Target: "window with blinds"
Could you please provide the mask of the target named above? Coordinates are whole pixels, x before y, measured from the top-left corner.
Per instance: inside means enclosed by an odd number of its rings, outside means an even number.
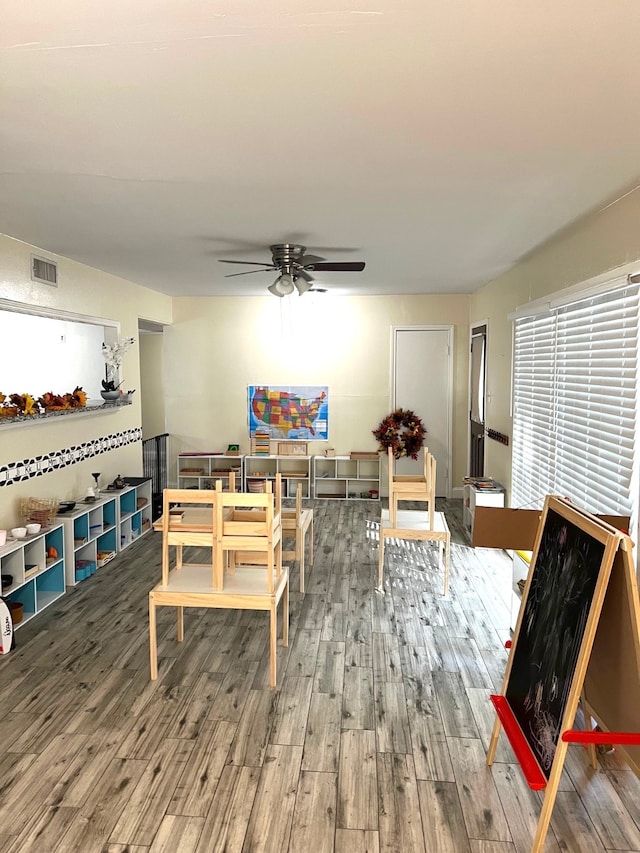
[[[628,284],[621,288],[527,317],[516,318],[514,345],[514,377],[512,506],[541,507],[546,494],[552,493],[566,496],[591,512],[637,516],[639,492],[637,443],[638,429],[638,366],[639,284]]]

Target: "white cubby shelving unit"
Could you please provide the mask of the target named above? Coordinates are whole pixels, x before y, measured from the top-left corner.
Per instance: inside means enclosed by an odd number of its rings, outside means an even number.
[[[94,501],[79,500],[73,510],[56,517],[64,525],[65,550],[65,573],[67,586],[72,586],[88,577],[112,559],[115,555],[151,529],[151,480],[141,478],[135,485],[128,485],[119,490],[101,491]]]
[[[98,567],[98,553],[117,553],[117,500],[115,496],[101,497],[90,503],[79,500],[72,511],[57,516],[64,523],[66,556],[65,564],[66,584],[71,587],[95,572]]]
[[[124,489],[118,492],[118,508],[119,512],[118,525],[119,538],[118,543],[118,550],[123,550],[142,535],[152,530],[152,521],[151,480],[140,478],[135,485],[129,485]]]
[[[374,459],[353,459],[348,456],[337,456],[333,457],[315,456],[313,464],[313,496],[317,498],[340,499],[363,499],[378,500],[380,485],[380,461],[379,456]]]
[[[260,491],[260,484],[268,480],[274,480],[277,473],[281,475],[283,497],[295,497],[298,484],[302,484],[302,498],[310,498],[310,492],[311,456],[285,455],[251,455],[245,457],[243,491]]]
[[[20,602],[23,606],[23,620],[14,627],[20,627],[65,593],[65,545],[62,525],[56,522],[52,526],[24,539],[9,540],[0,550],[0,568],[3,575],[11,575],[13,579],[11,584],[2,586],[2,595],[9,602]]]
[[[190,488],[199,489],[215,488],[215,482],[220,478],[223,482],[223,488],[227,488],[227,481],[232,470],[235,474],[236,480],[236,491],[240,491],[243,483],[243,456],[239,455],[209,454],[184,452],[178,455],[177,466],[177,488],[182,489]]]

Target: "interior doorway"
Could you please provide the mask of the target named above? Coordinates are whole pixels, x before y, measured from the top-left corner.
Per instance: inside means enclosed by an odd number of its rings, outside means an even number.
[[[453,331],[452,326],[404,326],[393,328],[392,408],[411,409],[421,418],[427,431],[426,444],[437,461],[436,495],[440,497],[450,497],[451,445],[452,441]],[[404,459],[396,460],[396,472],[403,474],[418,474],[423,472],[422,451],[418,460]]]
[[[486,397],[486,362],[487,324],[483,323],[472,327],[470,349],[470,396],[469,433],[469,461],[468,474],[473,477],[484,477]]]
[[[168,436],[166,432],[166,421],[163,364],[163,325],[139,318],[138,329],[140,364],[140,392],[142,436],[143,474],[152,480],[153,519],[157,519],[161,515],[163,490],[168,486],[167,458],[168,454]]]
[[[141,386],[140,390],[141,412],[143,439],[164,433],[166,429],[165,399],[164,393],[163,348],[163,336],[164,326],[157,323],[139,318],[138,325],[140,364],[140,376]]]

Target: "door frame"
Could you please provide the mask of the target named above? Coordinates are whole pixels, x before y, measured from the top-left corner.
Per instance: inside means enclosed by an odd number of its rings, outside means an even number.
[[[472,368],[471,349],[474,329],[484,327],[485,345],[484,407],[484,416],[485,438],[486,438],[487,407],[488,403],[487,382],[488,375],[487,366],[488,361],[489,325],[488,319],[469,323],[468,350],[468,390],[467,413],[466,423],[467,427],[466,431],[467,461],[466,468],[467,474],[470,470],[471,460],[471,418],[472,396]],[[486,468],[486,439],[483,445],[483,464]]]
[[[395,373],[397,352],[397,333],[404,331],[447,331],[447,339],[448,361],[447,368],[447,388],[448,392],[447,409],[447,438],[448,456],[447,460],[446,493],[443,497],[450,498],[452,493],[452,479],[453,401],[453,386],[454,324],[420,324],[418,325],[397,325],[391,327],[390,385],[391,393],[391,409],[395,411],[396,401]]]

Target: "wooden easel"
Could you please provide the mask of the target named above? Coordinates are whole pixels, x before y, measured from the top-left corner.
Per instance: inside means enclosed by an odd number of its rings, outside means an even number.
[[[640,607],[630,538],[615,528],[559,498],[547,497],[536,537],[531,564],[501,692],[491,697],[497,716],[487,756],[487,765],[493,764],[500,730],[504,729],[531,789],[546,790],[531,853],[540,853],[543,848],[569,743],[615,743],[631,768],[640,776]],[[588,711],[598,722],[603,732],[572,730],[581,695]],[[539,653],[545,642],[549,645],[544,656]],[[556,636],[566,645],[554,644]]]

